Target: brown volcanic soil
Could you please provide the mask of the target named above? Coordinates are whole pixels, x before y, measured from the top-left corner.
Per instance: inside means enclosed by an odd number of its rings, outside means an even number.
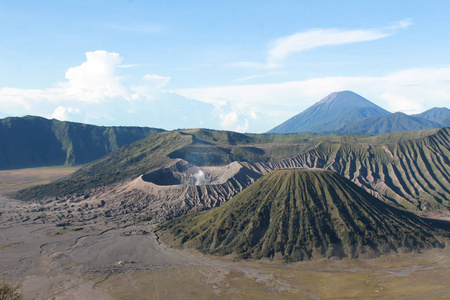
[[[42,224],[42,218],[35,221],[11,222],[5,221],[2,214],[0,218],[0,278],[8,280],[12,284],[20,280],[23,284],[22,290],[26,299],[241,299],[321,299],[349,297],[367,299],[379,297],[401,299],[445,299],[450,292],[450,283],[447,279],[450,274],[450,255],[448,249],[431,250],[421,254],[415,253],[385,256],[372,260],[320,260],[306,263],[284,264],[264,260],[232,262],[233,256],[217,259],[174,249],[160,243],[158,238],[152,232],[152,226],[145,222],[140,225],[118,226],[104,215],[87,222],[78,222],[72,218],[60,220],[71,225],[59,227],[51,223]],[[0,201],[0,209],[7,214],[25,214],[39,204],[23,203],[2,197]],[[39,211],[29,215],[39,215]]]
[[[226,166],[208,167],[198,167],[180,159],[175,160],[172,164],[167,167],[153,170],[134,179],[108,186],[104,186],[84,193],[44,200],[36,207],[31,206],[20,214],[9,214],[5,212],[3,218],[8,221],[40,220],[42,222],[64,222],[61,220],[78,221],[92,223],[101,218],[106,222],[113,222],[118,225],[123,225],[142,220],[160,222],[181,215],[190,211],[199,211],[219,206],[227,201],[270,170],[286,168],[319,168],[330,169],[347,177],[373,195],[388,202],[391,202],[378,192],[383,181],[373,179],[373,172],[363,171],[356,168],[339,166],[337,157],[320,159],[316,157],[300,156],[272,164],[252,164],[240,162],[234,162]],[[430,217],[448,219],[450,211],[428,213]],[[196,178],[201,170],[203,174],[203,182],[196,182]],[[343,169],[359,175],[341,174]],[[363,166],[364,159],[358,166]]]
[[[128,203],[143,203],[144,207],[147,203],[158,220],[174,217],[185,213],[189,211],[197,211],[211,208],[219,206],[247,187],[260,177],[265,170],[255,170],[255,168],[245,163],[234,162],[228,165],[219,167],[198,167],[190,164],[182,160],[179,160],[171,166],[142,175],[125,186],[123,191],[121,197],[125,199],[123,204]],[[197,182],[196,178],[201,172],[202,178],[201,182]]]
[[[23,207],[19,212],[6,210],[2,211],[1,217],[4,222],[32,222],[62,224],[66,223],[75,224],[92,224],[96,223],[109,224],[113,223],[117,226],[123,226],[142,221],[160,222],[190,211],[198,211],[218,206],[222,204],[251,184],[267,171],[260,166],[234,162],[226,166],[216,167],[205,167],[199,168],[182,160],[177,160],[168,167],[154,170],[135,179],[108,186],[103,187],[83,193],[43,200],[38,202],[31,202]],[[200,170],[204,173],[205,181],[196,186],[194,177]]]
[[[105,187],[89,193],[39,202],[23,202],[0,196],[0,278],[12,283],[22,280],[25,299],[212,299],[321,299],[333,297],[379,297],[405,299],[445,298],[450,292],[449,274],[450,264],[448,249],[431,251],[421,254],[410,254],[381,257],[375,260],[347,260],[335,261],[323,260],[306,263],[286,265],[268,261],[232,263],[233,257],[218,259],[195,255],[164,246],[152,232],[152,223],[167,217],[167,212],[177,211],[174,207],[157,207],[161,202],[134,204],[122,197],[130,193],[158,191],[162,195],[174,195],[181,185],[170,185],[158,186],[141,178],[120,185]],[[249,175],[249,170],[259,174],[267,171],[261,167],[242,164],[230,166],[217,174],[230,173],[234,179],[240,174]],[[204,196],[190,209],[200,208],[204,204],[201,199],[212,199],[213,194],[204,186],[187,186]],[[212,174],[221,168],[204,169],[204,174]],[[151,222],[139,222],[149,215],[155,216]],[[218,179],[215,185],[228,184]],[[174,203],[183,199],[172,196]],[[182,188],[179,195],[188,195]]]
[[[1,218],[0,227],[0,279],[7,279],[11,284],[22,280],[25,299],[110,299],[109,295],[95,285],[99,278],[107,274],[123,273],[139,270],[149,271],[173,268],[179,268],[212,264],[208,260],[161,245],[153,233],[151,225],[129,226],[116,227],[115,224],[99,222],[88,223],[76,222],[72,219],[63,221],[73,223],[63,227],[59,227],[54,224],[43,224],[39,221],[8,222]],[[2,197],[0,203],[1,210],[10,213],[22,214],[30,204],[24,204]],[[96,278],[93,282],[90,278]]]
[[[46,184],[69,175],[79,169],[79,167],[56,166],[52,167],[42,167],[22,169],[6,170],[0,170],[0,192],[6,193],[12,193],[17,192],[18,190],[37,185],[38,184]]]
[[[86,200],[101,205],[104,200],[103,211],[107,209],[109,217],[119,218],[132,215],[136,218],[160,222],[180,215],[190,211],[199,211],[219,206],[251,184],[265,173],[265,169],[245,163],[234,162],[228,165],[219,167],[197,167],[182,160],[177,160],[173,165],[144,174],[133,180],[110,187],[106,187],[92,192]],[[84,196],[76,197],[65,198],[71,202],[85,203]],[[195,174],[199,174],[200,170],[204,175],[204,180],[196,185]]]
[[[171,165],[165,168],[158,169],[143,175],[141,177],[144,182],[150,182],[160,186],[181,185],[218,185],[226,183],[231,178],[237,174],[244,167],[240,163],[234,162],[226,166],[206,167],[198,167],[180,159]]]

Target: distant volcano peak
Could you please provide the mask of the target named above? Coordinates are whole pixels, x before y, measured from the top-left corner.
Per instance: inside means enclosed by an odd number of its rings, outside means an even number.
[[[346,90],[342,91],[334,92],[325,97],[318,102],[312,106],[317,106],[327,104],[332,104],[330,103],[341,105],[350,105],[356,107],[377,107],[376,105],[358,94],[351,91]]]
[[[351,91],[346,90],[332,93],[316,103],[304,111],[269,131],[271,133],[285,133],[308,132],[323,133],[332,132],[347,122],[357,119],[373,117],[377,117],[389,114],[389,112],[380,107],[361,96]]]

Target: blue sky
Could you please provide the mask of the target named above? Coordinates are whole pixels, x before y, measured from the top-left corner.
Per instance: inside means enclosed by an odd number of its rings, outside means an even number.
[[[158,127],[168,129],[201,127],[249,132],[265,132],[308,107],[333,91],[351,90],[390,111],[420,112],[435,106],[449,106],[450,92],[449,19],[450,1],[144,1],[0,1],[0,117],[34,115],[104,125],[132,125]]]

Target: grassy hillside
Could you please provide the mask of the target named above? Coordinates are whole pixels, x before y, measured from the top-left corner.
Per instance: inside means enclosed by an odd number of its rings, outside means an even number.
[[[392,114],[368,118],[353,120],[344,124],[340,127],[336,127],[331,132],[341,133],[339,134],[348,133],[361,133],[375,135],[393,132],[403,132],[424,130],[443,127],[443,125],[441,124],[421,117],[409,116],[403,113],[398,112]]]
[[[27,116],[22,118],[13,117],[0,120],[0,169],[14,169],[32,167],[59,165],[66,165],[73,166],[87,163],[97,159],[123,146],[134,142],[145,137],[151,132],[162,131],[158,129],[139,127],[107,127],[45,119],[40,117]]]
[[[414,215],[391,207],[372,196],[345,178],[331,171],[290,169],[273,171],[263,177],[222,206],[203,214],[191,214],[180,217],[161,226],[157,229],[173,237],[173,243],[187,247],[193,247],[205,253],[224,255],[234,253],[243,258],[283,258],[287,260],[302,260],[314,257],[356,257],[397,251],[401,248],[410,249],[419,249],[445,245],[433,236],[437,233],[431,225]]]
[[[376,195],[399,204],[409,209],[434,210],[443,210],[448,211],[450,207],[450,128],[444,128],[433,130],[416,132],[387,134],[375,137],[359,139],[359,143],[340,143],[324,142],[313,149],[292,158],[273,163],[271,168],[276,169],[290,167],[297,167],[320,168],[332,170],[351,180]]]
[[[83,167],[68,177],[46,185],[37,186],[32,188],[19,191],[16,197],[26,200],[48,196],[56,196],[79,192],[92,188],[110,184],[144,173],[152,169],[164,166],[170,161],[168,154],[185,145],[192,143],[192,137],[188,135],[184,135],[177,132],[164,132],[162,133],[152,133],[144,139],[123,147],[117,151]]]
[[[119,181],[138,176],[153,169],[166,165],[173,159],[183,159],[198,166],[213,166],[229,164],[234,161],[241,161],[253,163],[275,161],[302,153],[317,146],[325,139],[340,141],[344,138],[337,136],[330,136],[312,135],[308,137],[301,135],[293,135],[289,137],[282,135],[246,135],[234,132],[199,129],[191,129],[168,132],[152,133],[146,138],[124,147],[98,160],[86,165],[69,177],[47,185],[39,186],[18,192],[17,197],[24,200],[82,192],[88,189],[114,183]]]
[[[18,192],[17,197],[21,199],[27,200],[49,196],[55,196],[84,191],[88,189],[110,184],[137,176],[153,169],[165,166],[173,159],[181,158],[201,166],[210,165],[221,165],[229,163],[239,158],[245,161],[258,161],[265,151],[250,146],[251,142],[260,142],[260,140],[241,134],[233,132],[197,129],[168,132],[152,133],[146,138],[124,147],[106,156],[83,167],[69,177],[50,184],[36,187]]]
[[[380,198],[397,203],[405,208],[436,211],[450,209],[450,192],[448,187],[450,180],[450,128],[443,128],[418,132],[394,133],[371,137],[358,135],[326,135],[304,134],[278,135],[274,134],[248,135],[224,131],[216,131],[200,129],[186,130],[150,134],[147,138],[113,152],[101,159],[86,165],[71,176],[49,185],[41,186],[19,192],[18,197],[22,199],[28,199],[82,192],[86,190],[130,178],[134,178],[153,169],[167,165],[172,160],[180,158],[199,166],[224,165],[234,161],[243,161],[253,163],[262,163],[266,169],[295,168],[301,167],[329,169],[341,174]]]

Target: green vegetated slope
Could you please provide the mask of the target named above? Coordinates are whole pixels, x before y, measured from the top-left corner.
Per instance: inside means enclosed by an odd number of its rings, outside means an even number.
[[[234,253],[243,258],[281,258],[295,261],[323,257],[354,257],[371,256],[401,249],[411,250],[432,247],[441,247],[445,246],[436,236],[438,231],[428,222],[423,220],[411,213],[396,209],[375,198],[347,179],[331,171],[296,169],[272,171],[220,207],[205,213],[188,214],[172,220],[158,228],[168,242],[194,248],[206,253],[222,255]]]
[[[409,116],[403,113],[398,112],[392,114],[375,117],[353,120],[344,124],[339,128],[333,131],[337,133],[360,133],[376,135],[391,132],[404,132],[438,128],[442,127],[443,125],[434,121],[419,117]]]
[[[351,180],[381,198],[393,201],[409,209],[434,210],[441,210],[447,211],[450,207],[450,128],[440,129],[403,134],[397,133],[368,138],[359,139],[359,143],[336,143],[324,142],[315,148],[295,157],[271,164],[271,169],[278,169],[292,167],[298,167],[319,168],[332,170]]]
[[[41,186],[19,192],[18,197],[22,199],[31,199],[75,193],[138,176],[155,168],[167,165],[174,159],[180,158],[199,166],[214,165],[224,165],[236,160],[263,164],[266,169],[277,169],[293,167],[323,168],[335,171],[356,183],[380,198],[398,203],[409,209],[434,210],[447,210],[450,206],[450,194],[449,189],[450,175],[450,128],[413,132],[384,134],[379,136],[343,135],[318,135],[309,133],[285,135],[268,134],[258,135],[247,135],[231,132],[200,129],[153,133],[145,139],[118,150],[97,161],[88,164],[69,177],[48,185]]]
[[[220,131],[201,129],[192,129],[190,130],[180,130],[180,134],[186,135],[192,137],[192,143],[188,144],[177,150],[169,154],[169,157],[173,159],[180,158],[198,166],[224,165],[236,161],[243,161],[258,162],[268,160],[264,151],[252,145],[261,143],[263,139],[239,133],[227,131]]]
[[[93,161],[125,145],[132,143],[145,137],[151,132],[163,131],[159,129],[140,127],[111,127],[97,126],[71,122],[64,122],[53,119],[49,120],[41,117],[28,116],[21,118],[13,117],[0,120],[0,169],[12,169],[58,165],[79,165]]]
[[[203,129],[193,129],[189,130],[181,130],[179,134],[183,134],[192,136],[192,142],[169,154],[169,157],[173,159],[180,158],[198,166],[215,166],[228,164],[235,161],[254,163],[262,163],[275,162],[279,160],[291,157],[308,150],[313,149],[323,141],[340,142],[353,142],[357,141],[356,137],[352,135],[323,135],[307,133],[289,134],[244,134],[228,131],[219,131]]]
[[[324,140],[340,141],[345,140],[355,140],[355,137],[328,136],[309,134],[295,134],[290,136],[278,135],[248,135],[227,131],[220,131],[201,129],[191,129],[168,132],[152,133],[146,138],[124,147],[106,156],[83,167],[72,175],[57,182],[21,191],[17,194],[17,198],[26,200],[82,192],[86,190],[136,177],[153,169],[167,165],[175,159],[183,159],[198,166],[216,166],[225,165],[235,161],[240,161],[254,163],[275,161],[302,153],[317,146]]]
[[[343,135],[340,141],[334,135],[334,140],[322,139],[319,145],[297,156],[270,164],[272,169],[291,167],[308,167],[329,169],[335,171],[358,184],[378,197],[395,202],[406,208],[424,210],[439,210],[448,211],[450,207],[450,130],[447,126],[443,128],[411,132],[398,132],[369,137],[355,137]],[[321,138],[329,136],[324,134]]]
[[[50,196],[57,196],[80,192],[93,188],[111,184],[137,176],[155,168],[166,166],[171,160],[167,155],[185,145],[192,143],[192,136],[183,134],[176,132],[150,133],[147,137],[132,144],[127,145],[116,151],[96,161],[86,165],[81,168],[68,177],[46,185],[42,185],[19,191],[17,194],[18,199],[28,200]]]
[[[240,133],[224,131],[217,131],[201,129],[193,129],[168,132],[152,133],[146,138],[124,147],[98,160],[84,166],[70,176],[56,182],[23,190],[17,193],[17,198],[25,200],[76,193],[136,177],[153,169],[166,166],[175,159],[181,158],[201,166],[210,165],[221,165],[230,163],[240,157],[244,160],[258,161],[264,151],[251,146],[250,142],[261,142],[257,139]]]

